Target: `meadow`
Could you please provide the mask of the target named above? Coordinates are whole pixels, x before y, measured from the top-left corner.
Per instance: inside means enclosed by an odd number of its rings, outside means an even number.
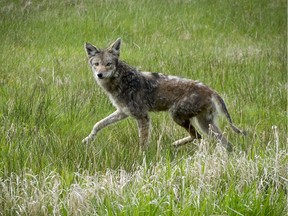
[[[51,0],[1,0],[0,5],[0,186],[0,215],[246,215],[287,215],[288,210],[287,97],[287,2],[283,0],[170,0],[138,0],[67,0],[63,1]],[[220,118],[219,122],[225,134],[234,145],[234,152],[228,154],[218,142],[208,137],[177,149],[172,146],[172,142],[187,135],[183,129],[174,124],[167,113],[151,113],[152,129],[150,147],[144,152],[138,145],[138,136],[135,122],[130,118],[101,131],[94,142],[88,145],[81,143],[96,122],[115,110],[106,96],[93,79],[84,49],[84,42],[90,42],[99,47],[105,47],[118,37],[122,37],[121,59],[142,70],[159,72],[199,80],[216,90],[224,98],[235,124],[249,133],[246,137],[234,134],[224,119]]]

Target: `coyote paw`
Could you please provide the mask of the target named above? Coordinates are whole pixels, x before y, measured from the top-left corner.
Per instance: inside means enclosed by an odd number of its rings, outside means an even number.
[[[172,143],[172,147],[173,146],[176,148],[180,146],[184,145],[192,141],[193,141],[193,137],[192,139],[189,135],[189,137],[186,137],[176,141]]]

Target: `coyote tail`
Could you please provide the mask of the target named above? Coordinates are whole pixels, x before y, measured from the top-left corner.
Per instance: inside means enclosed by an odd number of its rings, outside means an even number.
[[[217,106],[220,112],[224,114],[228,121],[232,129],[237,133],[241,134],[246,135],[246,132],[240,129],[233,124],[232,119],[229,113],[225,103],[223,99],[217,94],[214,95],[218,106]]]

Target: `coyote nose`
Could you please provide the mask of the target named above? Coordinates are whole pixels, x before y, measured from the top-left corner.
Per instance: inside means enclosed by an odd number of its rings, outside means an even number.
[[[97,74],[98,78],[102,79],[103,78],[103,74],[101,73],[99,73]]]

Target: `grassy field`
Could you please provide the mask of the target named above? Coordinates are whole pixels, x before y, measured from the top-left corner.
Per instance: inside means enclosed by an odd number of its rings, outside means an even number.
[[[286,215],[288,210],[287,101],[287,6],[285,0],[218,0],[175,0],[171,1],[157,0],[101,0],[97,1],[81,0],[50,1],[2,0],[0,4],[0,156],[0,215],[264,215]],[[151,114],[153,128],[150,145],[146,153],[141,150],[137,142],[138,136],[135,121],[129,119],[104,129],[92,144],[84,145],[80,142],[90,131],[94,123],[113,112],[114,108],[93,79],[87,61],[83,46],[85,40],[103,48],[118,37],[122,37],[123,42],[121,58],[130,64],[145,70],[165,73],[198,80],[210,86],[223,96],[235,124],[249,132],[247,138],[231,132],[226,121],[220,120],[221,127],[234,145],[235,152],[229,154],[216,142],[207,138],[196,143],[175,149],[171,146],[172,142],[187,135],[184,130],[175,125],[166,113]]]

